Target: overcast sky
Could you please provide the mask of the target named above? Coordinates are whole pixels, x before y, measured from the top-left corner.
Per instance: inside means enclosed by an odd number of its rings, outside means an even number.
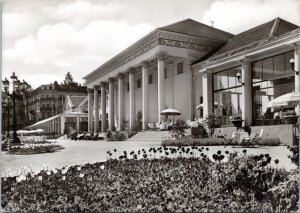
[[[300,0],[19,0],[3,0],[2,51],[3,60],[2,73],[2,78],[10,75],[12,71],[16,72],[20,79],[24,79],[35,88],[42,84],[52,83],[56,80],[62,82],[66,73],[70,70],[76,82],[83,83],[82,77],[89,73],[106,61],[136,41],[156,28],[188,18],[210,25],[210,21],[214,20],[214,27],[236,34],[255,26],[279,17],[298,25],[300,25]]]

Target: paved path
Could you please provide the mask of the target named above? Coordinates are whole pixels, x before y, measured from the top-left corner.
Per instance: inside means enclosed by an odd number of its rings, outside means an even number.
[[[113,152],[113,149],[117,149],[116,155],[120,155],[125,149],[128,153],[133,150],[148,149],[151,147],[160,147],[160,141],[154,142],[137,141],[131,142],[127,141],[121,142],[91,141],[79,141],[61,140],[57,142],[65,147],[65,149],[52,153],[39,154],[33,155],[9,155],[5,152],[1,152],[1,164],[2,176],[4,175],[3,170],[10,168],[11,174],[16,176],[17,172],[17,169],[23,166],[31,164],[34,172],[38,172],[43,164],[49,163],[49,169],[60,168],[67,166],[90,163],[101,162],[106,160],[107,156],[107,151]],[[277,146],[275,147],[247,148],[247,154],[264,154],[269,153],[272,158],[272,161],[275,166],[274,159],[279,159],[278,167],[283,167],[289,170],[297,167],[286,157],[292,153],[284,146]],[[244,148],[236,148],[220,146],[210,146],[208,153],[210,157],[219,150],[223,152],[226,150],[231,151],[235,150],[241,153]]]

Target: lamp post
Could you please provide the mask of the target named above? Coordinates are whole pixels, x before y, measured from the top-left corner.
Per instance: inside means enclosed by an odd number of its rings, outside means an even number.
[[[17,127],[16,108],[16,99],[18,99],[22,98],[22,95],[28,88],[27,84],[28,85],[24,80],[23,83],[20,82],[14,72],[13,73],[11,77],[10,77],[12,80],[13,89],[11,95],[9,92],[9,88],[10,82],[5,78],[6,79],[2,81],[4,91],[7,96],[12,98],[13,106],[13,138],[11,142],[9,143],[17,144],[15,143],[20,143],[20,139],[17,136]]]
[[[7,103],[5,101],[2,101],[2,133],[5,133],[6,129],[6,122],[5,124],[6,119],[6,115],[5,115],[7,107]],[[4,100],[4,96],[3,99]]]

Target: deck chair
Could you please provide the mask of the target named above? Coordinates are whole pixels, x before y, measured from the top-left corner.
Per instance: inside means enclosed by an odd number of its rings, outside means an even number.
[[[260,131],[260,132],[259,136],[258,134],[256,134],[253,136],[247,137],[243,137],[242,141],[242,145],[245,146],[249,146],[260,145],[261,139],[262,141],[263,131],[263,127]]]

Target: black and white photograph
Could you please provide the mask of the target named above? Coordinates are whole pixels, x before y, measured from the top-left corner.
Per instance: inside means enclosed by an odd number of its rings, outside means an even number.
[[[1,162],[1,212],[189,212],[294,213],[299,212],[299,181],[300,49],[300,0],[293,0],[1,0],[2,37]]]

